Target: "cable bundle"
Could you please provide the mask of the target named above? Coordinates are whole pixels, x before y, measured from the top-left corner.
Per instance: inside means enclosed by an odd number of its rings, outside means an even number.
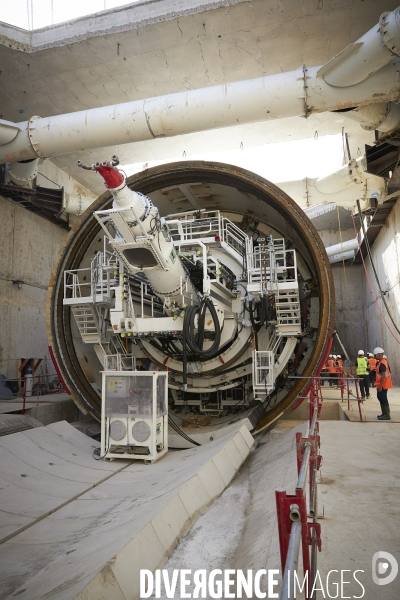
[[[219,348],[221,337],[221,330],[216,310],[211,299],[206,295],[199,305],[191,305],[186,309],[185,314],[183,328],[183,390],[187,391],[187,347],[196,356],[203,359],[209,359],[213,358]],[[213,343],[209,349],[203,350],[205,327],[205,316],[207,308],[209,310],[214,324],[215,336]],[[198,320],[198,327],[197,340],[195,333],[195,326],[194,324],[196,315],[199,315]]]
[[[201,446],[201,444],[195,441],[182,431],[178,425],[174,422],[170,416],[168,416],[168,422],[169,424],[175,431],[177,433],[187,441],[197,446]]]

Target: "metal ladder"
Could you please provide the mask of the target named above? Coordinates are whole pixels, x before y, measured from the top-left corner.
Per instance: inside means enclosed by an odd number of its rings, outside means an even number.
[[[86,343],[100,343],[101,339],[101,331],[97,311],[93,303],[85,303],[87,304],[73,305],[70,307],[83,342]]]
[[[108,370],[114,370],[123,371],[125,370],[132,371],[134,366],[134,361],[131,355],[126,354],[125,349],[121,340],[118,335],[111,335],[108,340],[101,343],[95,344],[94,349],[99,360],[104,368]]]
[[[281,335],[298,335],[301,331],[301,317],[299,295],[298,289],[289,289],[281,290],[278,283],[278,289],[275,295],[275,303],[277,318],[277,324],[278,330]]]

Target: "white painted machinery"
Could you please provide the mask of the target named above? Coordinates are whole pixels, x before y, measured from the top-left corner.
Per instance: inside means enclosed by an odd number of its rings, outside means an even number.
[[[221,414],[225,408],[240,405],[241,409],[269,396],[274,389],[276,380],[285,368],[303,333],[302,329],[296,249],[286,247],[284,238],[275,239],[272,235],[254,238],[217,210],[200,210],[161,217],[149,197],[130,189],[122,172],[117,167],[118,159],[115,155],[111,160],[88,167],[101,174],[113,198],[112,208],[93,212],[103,232],[102,250],[96,253],[88,269],[66,270],[63,303],[70,307],[83,342],[94,345],[104,368],[131,369],[135,358],[148,357],[151,368],[169,368],[173,374],[170,383],[174,404],[195,407],[201,412]],[[133,292],[136,283],[140,283],[139,294]],[[213,391],[217,396],[210,402]],[[239,384],[241,396],[236,392]],[[226,392],[235,389],[236,394]],[[222,387],[225,393],[218,394]]]
[[[168,450],[168,373],[153,371],[149,372],[131,371],[102,371],[102,410],[101,433],[101,456],[107,459],[121,458],[142,459],[148,462],[154,462],[163,456]]]

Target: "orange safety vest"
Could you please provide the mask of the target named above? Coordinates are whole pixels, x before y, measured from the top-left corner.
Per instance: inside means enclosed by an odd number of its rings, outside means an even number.
[[[383,382],[382,388],[385,389],[390,389],[393,387],[389,364],[387,360],[382,358],[380,361],[377,361],[376,368],[376,387],[380,387],[381,375],[379,369],[380,365],[383,364],[386,366],[386,373],[385,371],[386,376]]]
[[[337,372],[342,372],[343,368],[343,361],[340,359],[338,359],[337,362]]]
[[[327,362],[328,370],[328,372],[336,372],[336,368],[335,368],[333,359],[329,359]]]
[[[377,362],[378,362],[375,358],[371,358],[371,356],[368,360],[370,367],[370,371],[374,371],[376,368]]]

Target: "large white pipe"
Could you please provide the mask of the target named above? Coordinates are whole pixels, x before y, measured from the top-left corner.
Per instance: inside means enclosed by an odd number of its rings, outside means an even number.
[[[353,250],[349,250],[351,251],[344,252],[341,254],[336,254],[332,256],[329,257],[329,261],[331,265],[332,264],[343,261],[344,260],[353,259],[355,256],[355,251]]]
[[[6,181],[11,180],[15,184],[21,186],[28,186],[32,184],[38,173],[38,168],[39,158],[37,158],[22,162],[16,162],[9,164],[6,177]]]
[[[400,7],[391,12],[386,12],[381,15],[379,23],[372,28],[356,42],[348,46],[321,68],[320,74],[326,82],[333,86],[345,87],[360,83],[389,63],[394,58],[400,56]]]
[[[345,190],[352,186],[362,186],[365,182],[377,179],[381,181],[383,186],[384,184],[383,180],[372,175],[366,172],[367,165],[365,156],[361,156],[356,159],[352,159],[340,169],[326,176],[319,178],[315,181],[315,188],[320,192],[324,194],[332,194],[344,191]]]
[[[81,150],[116,145],[237,125],[296,116],[306,117],[311,113],[329,111],[369,104],[375,100],[378,92],[380,100],[391,101],[399,97],[399,83],[400,61],[389,65],[360,84],[346,88],[331,87],[322,78],[317,76],[318,67],[279,74],[233,83],[143,100],[45,118],[33,117],[28,121],[18,124],[20,131],[12,141],[1,146],[0,163],[18,161],[36,157],[47,158]]]
[[[62,212],[70,214],[77,216],[79,216],[97,199],[92,197],[84,196],[80,194],[69,194],[64,192],[62,208]]]
[[[400,105],[393,102],[388,102],[386,103],[382,103],[372,104],[365,106],[358,107],[353,110],[344,112],[345,117],[360,123],[361,127],[366,130],[377,130],[381,132],[386,133],[400,128]]]
[[[399,96],[399,81],[400,61],[372,61],[372,66],[360,78],[357,71],[362,67],[356,62],[345,70],[352,75],[343,82],[343,60],[337,57],[322,67],[302,68],[294,71],[153,98],[44,118],[34,116],[28,121],[18,124],[19,131],[15,138],[1,145],[0,162],[14,162],[38,157],[47,158],[76,151],[173,136],[255,122],[298,116],[306,117],[312,113],[353,108],[373,103],[379,98],[379,103],[397,100]],[[356,55],[366,61],[364,52],[370,42],[373,56],[377,43],[374,37],[369,43],[364,37],[359,40]],[[389,34],[397,40],[396,30],[399,8],[388,19]],[[8,134],[10,122],[6,128]]]
[[[358,248],[358,243],[357,239],[353,239],[346,241],[325,248],[328,257],[332,257],[336,255],[342,254],[348,251],[352,251]]]
[[[351,208],[355,205],[357,200],[365,201],[369,204],[370,198],[374,198],[380,201],[386,196],[386,183],[384,178],[367,173],[365,169],[367,168],[365,155],[356,159],[350,160],[348,164],[328,175],[317,179],[308,178],[298,181],[278,182],[279,187],[302,206],[310,206],[315,204],[332,203],[345,208]]]

